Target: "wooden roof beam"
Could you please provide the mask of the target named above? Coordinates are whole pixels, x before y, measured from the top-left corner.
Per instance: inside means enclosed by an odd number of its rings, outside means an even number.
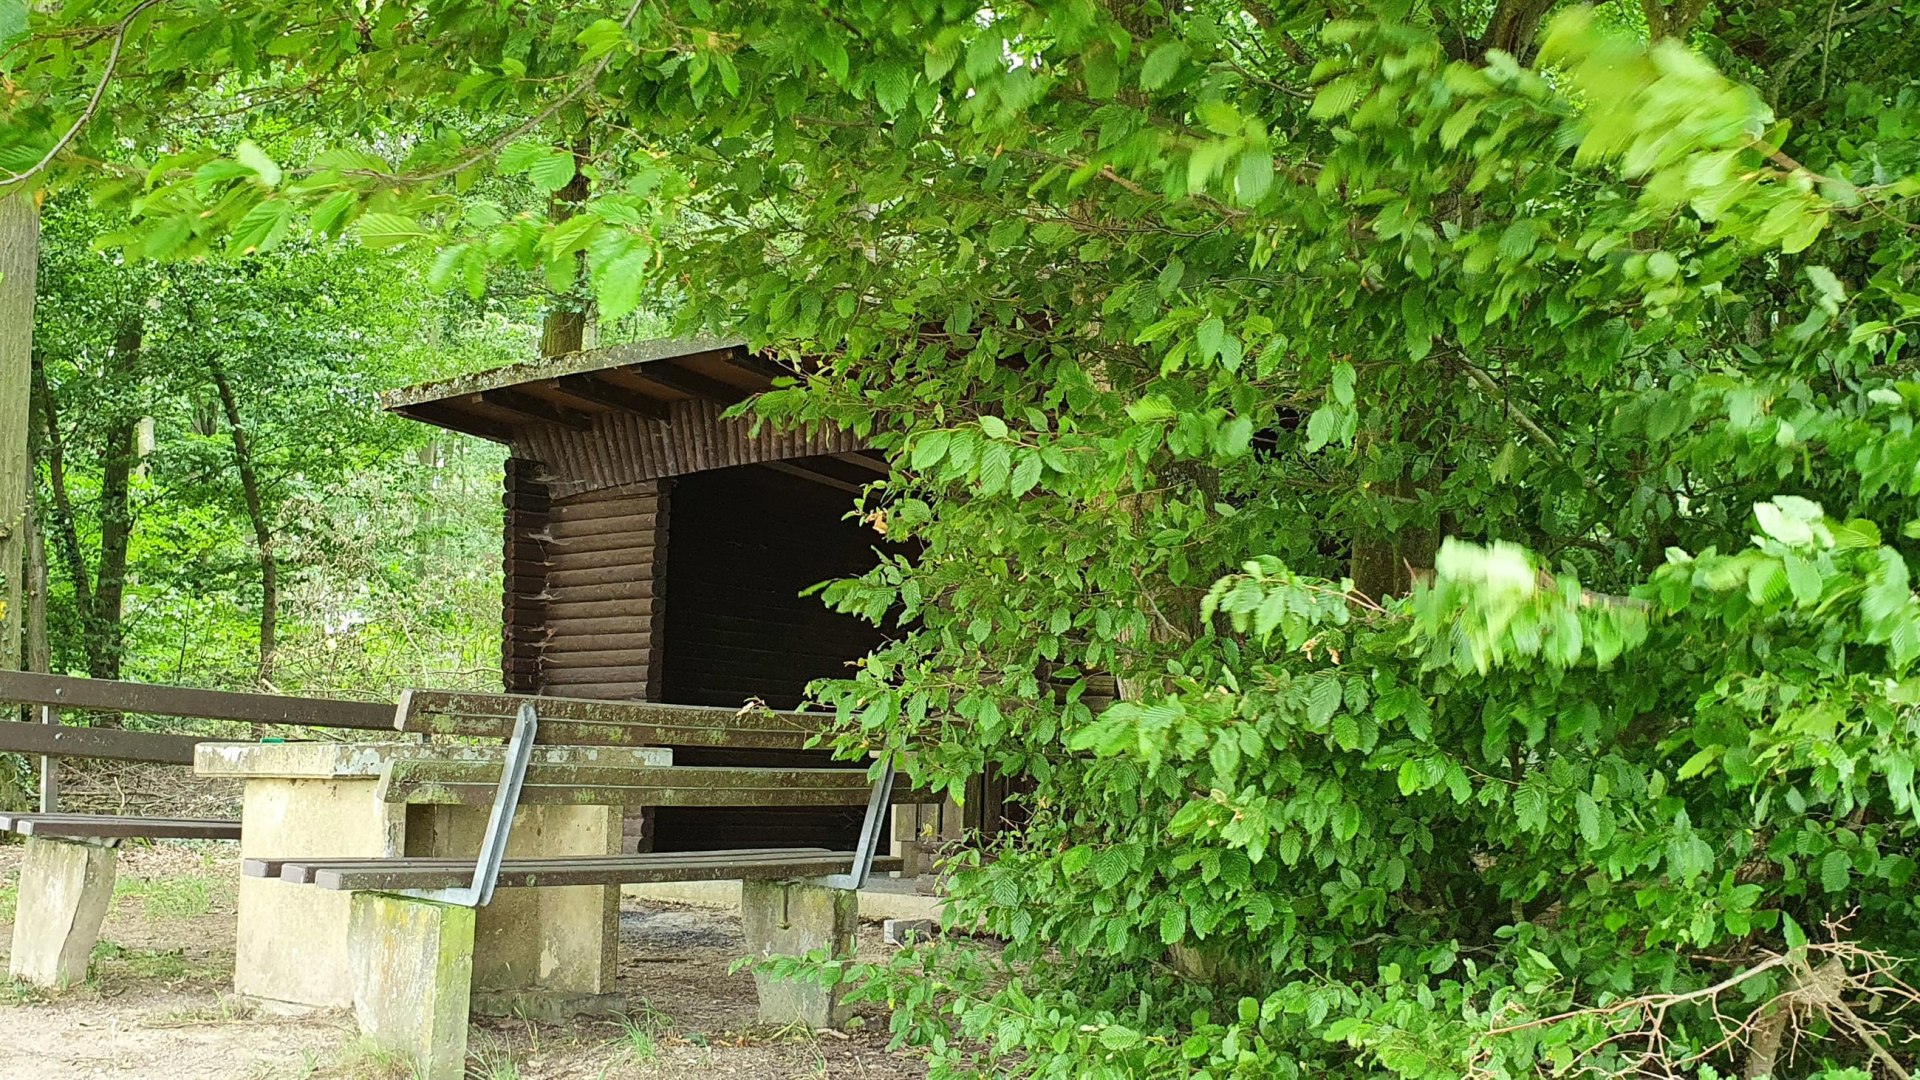
[[[559,390],[571,396],[619,411],[630,412],[664,421],[669,419],[670,409],[666,402],[645,395],[592,374],[574,374],[560,377],[553,380]]]
[[[635,366],[627,370],[632,376],[647,382],[700,399],[724,405],[731,405],[752,396],[757,391],[732,385],[662,360]]]
[[[727,353],[724,357],[725,362],[734,367],[751,373],[770,382],[775,378],[784,377],[800,378],[800,373],[756,354],[740,349]]]
[[[592,418],[587,414],[520,390],[503,388],[483,391],[470,399],[537,422],[549,423],[578,430],[591,430]]]
[[[852,452],[830,455],[838,460],[884,477],[891,476],[891,469],[887,462],[880,457],[864,452]]]
[[[760,463],[763,467],[828,487],[853,494],[860,494],[862,489],[859,485],[800,466],[788,461],[766,461]]]
[[[513,426],[488,417],[484,417],[445,402],[421,402],[396,408],[402,414],[436,426],[474,435],[503,443],[510,442],[513,434]]]

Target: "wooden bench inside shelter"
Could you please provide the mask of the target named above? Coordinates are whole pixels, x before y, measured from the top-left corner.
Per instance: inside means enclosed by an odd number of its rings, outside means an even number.
[[[848,769],[696,766],[618,767],[590,764],[530,765],[535,745],[800,748],[816,734],[812,717],[791,713],[500,694],[455,694],[415,690],[402,696],[395,723],[404,732],[508,739],[505,764],[401,758],[388,764],[377,791],[388,802],[491,806],[475,858],[250,858],[243,863],[244,875],[352,893],[348,948],[358,1024],[373,1043],[410,1058],[417,1075],[433,1080],[464,1076],[474,942],[474,909],[487,905],[496,889],[710,880],[742,881],[742,914],[749,955],[851,955],[858,916],[857,891],[873,872],[899,870],[900,860],[880,856],[888,805],[925,797],[895,790],[891,758],[877,765],[877,780]],[[508,858],[504,854],[518,805],[573,804],[706,807],[866,806],[858,843],[852,850],[762,848],[568,857]],[[841,1019],[837,988],[773,980],[756,972],[762,1022],[830,1027]]]
[[[112,896],[119,846],[128,839],[239,840],[239,820],[63,813],[58,810],[58,788],[51,762],[59,758],[82,758],[192,766],[197,745],[214,737],[62,724],[62,709],[378,731],[390,725],[393,708],[387,704],[302,698],[86,679],[38,673],[0,671],[0,703],[31,706],[39,713],[40,722],[0,721],[0,751],[41,757],[40,813],[0,814],[0,830],[25,837],[9,963],[10,977],[53,990],[85,981],[89,960]]]

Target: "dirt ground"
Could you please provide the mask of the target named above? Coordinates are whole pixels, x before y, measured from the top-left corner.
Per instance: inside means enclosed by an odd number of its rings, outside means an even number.
[[[105,924],[89,984],[54,997],[0,982],[0,1080],[310,1080],[405,1080],[406,1071],[359,1042],[346,1011],[277,1016],[231,994],[236,869],[230,848],[220,845],[162,844],[123,851],[114,906]],[[867,1006],[851,1032],[827,1033],[756,1028],[752,975],[727,971],[743,950],[739,918],[730,912],[626,901],[621,909],[619,985],[629,1004],[626,1018],[553,1025],[479,1018],[470,1036],[468,1075],[473,1080],[632,1080],[707,1076],[727,1080],[910,1080],[926,1074],[916,1057],[887,1051],[886,1015]],[[0,954],[9,946],[21,847],[0,844]],[[878,925],[862,926],[861,955],[882,954]]]

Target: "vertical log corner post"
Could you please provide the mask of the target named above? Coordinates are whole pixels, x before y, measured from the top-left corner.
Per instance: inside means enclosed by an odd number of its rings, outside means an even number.
[[[504,501],[503,618],[502,667],[506,692],[532,694],[543,689],[541,658],[547,633],[546,600],[551,499],[537,461],[511,456],[505,462]]]
[[[36,193],[17,189],[0,195],[0,607],[0,670],[20,667],[26,611],[25,569],[32,469],[29,453],[30,401],[33,316],[39,242],[39,213]]]

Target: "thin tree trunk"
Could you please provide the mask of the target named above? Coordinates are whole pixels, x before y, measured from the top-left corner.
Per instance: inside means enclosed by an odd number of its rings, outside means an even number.
[[[129,547],[133,525],[130,502],[130,478],[138,457],[136,440],[141,411],[126,399],[136,372],[143,334],[143,323],[137,315],[124,324],[115,340],[110,378],[122,398],[124,413],[110,417],[102,461],[99,520],[101,540],[90,632],[96,646],[89,661],[94,678],[119,679],[124,648],[123,605]]]
[[[209,367],[229,429],[235,462],[240,477],[244,500],[255,535],[258,551],[263,598],[260,618],[258,680],[262,686],[269,685],[272,679],[277,641],[277,570],[272,533],[264,509],[256,467],[237,402],[227,375],[217,359],[210,359]]]
[[[28,522],[31,466],[29,443],[33,317],[39,243],[39,210],[33,193],[22,192],[0,199],[0,669],[15,669],[20,665],[25,617],[24,568]]]
[[[543,357],[557,356],[580,351],[586,347],[586,336],[591,302],[573,297],[558,297],[545,317],[540,352]],[[584,135],[575,146],[576,174],[570,182],[549,198],[549,218],[557,223],[569,219],[575,215],[590,195],[590,183],[585,173],[579,170],[588,160],[591,151]],[[585,256],[583,252],[577,257],[581,268],[585,266]]]
[[[74,588],[76,605],[83,622],[91,618],[93,607],[91,576],[79,538],[77,524],[66,479],[64,441],[60,427],[58,407],[45,376],[43,364],[35,363],[31,369],[35,395],[38,400],[51,495],[54,542]]]

